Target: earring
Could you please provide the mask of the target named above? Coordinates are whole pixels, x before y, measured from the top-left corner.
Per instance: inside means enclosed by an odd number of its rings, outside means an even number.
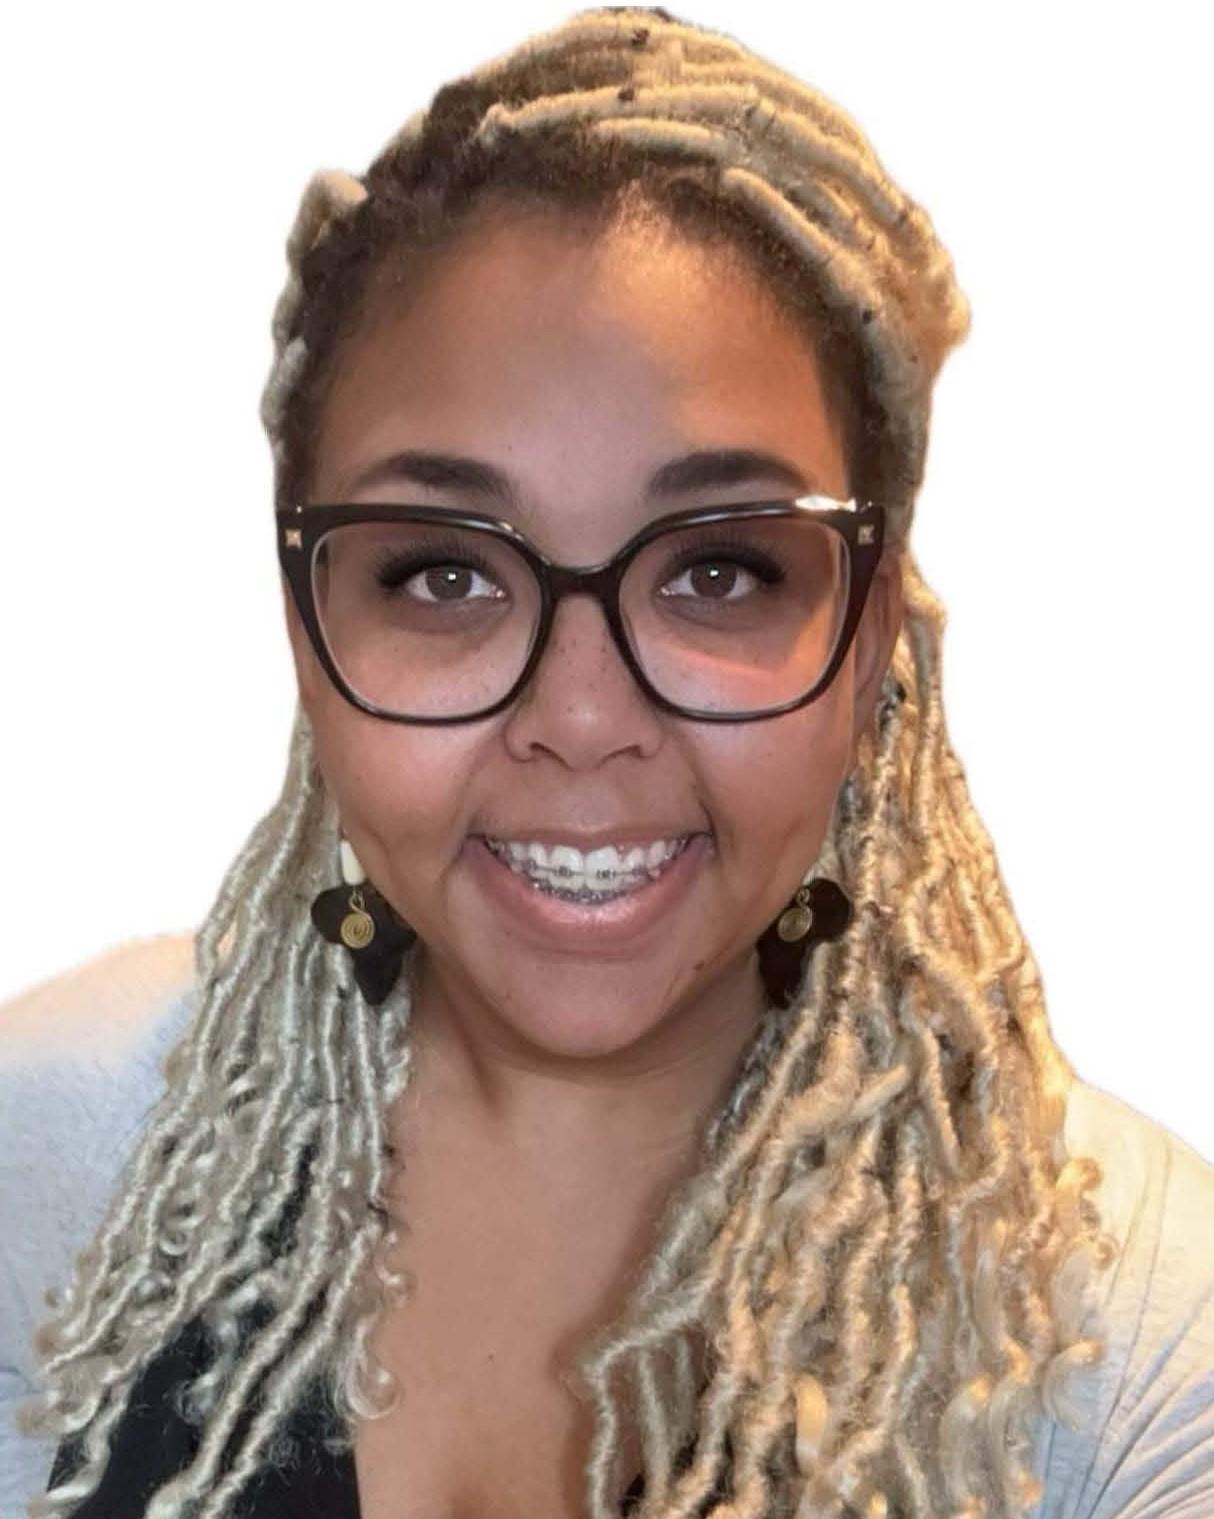
[[[853,914],[851,900],[837,883],[825,877],[814,878],[812,871],[804,880],[782,913],[762,934],[756,944],[761,971],[770,999],[778,1005],[786,1008],[802,982],[806,959],[817,943],[840,937],[850,924]]]
[[[340,838],[340,861],[344,884],[321,892],[312,903],[311,916],[314,925],[328,942],[342,944],[350,952],[355,979],[366,1000],[376,1006],[384,1001],[398,978],[406,952],[416,939],[416,934],[369,881],[348,839]]]

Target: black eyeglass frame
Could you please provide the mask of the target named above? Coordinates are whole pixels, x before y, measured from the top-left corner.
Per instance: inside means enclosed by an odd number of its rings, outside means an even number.
[[[279,562],[317,658],[339,692],[356,708],[384,720],[431,726],[481,721],[510,705],[526,685],[546,650],[558,603],[567,595],[588,594],[600,603],[620,655],[645,694],[659,709],[693,721],[733,722],[766,720],[810,704],[830,686],[851,646],[884,544],[886,513],[881,503],[841,502],[823,495],[809,495],[789,500],[768,500],[675,512],[649,523],[626,541],[609,560],[587,568],[554,564],[511,523],[477,512],[395,503],[298,503],[275,511]],[[849,598],[834,653],[819,680],[803,695],[771,709],[729,713],[683,707],[663,696],[649,681],[629,642],[619,607],[621,581],[635,555],[654,538],[687,526],[758,517],[794,517],[808,514],[842,535],[849,558]],[[341,675],[324,638],[314,599],[311,568],[318,539],[335,527],[370,522],[424,522],[485,530],[505,540],[530,565],[540,589],[541,609],[532,647],[518,679],[502,698],[475,713],[456,716],[411,716],[382,709],[359,695]]]

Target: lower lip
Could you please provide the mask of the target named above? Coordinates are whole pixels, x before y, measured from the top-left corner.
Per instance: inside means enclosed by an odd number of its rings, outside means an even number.
[[[695,835],[682,851],[655,879],[607,902],[582,905],[544,893],[500,861],[479,836],[470,838],[465,847],[472,870],[489,895],[523,928],[549,942],[563,943],[572,948],[602,949],[629,944],[664,919],[687,894],[711,851],[710,835]]]

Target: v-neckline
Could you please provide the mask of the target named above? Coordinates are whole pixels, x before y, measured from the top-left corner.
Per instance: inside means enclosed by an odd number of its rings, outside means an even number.
[[[143,1369],[112,1435],[110,1457],[98,1488],[73,1511],[73,1519],[103,1519],[144,1505],[160,1487],[194,1461],[203,1432],[177,1412],[171,1395],[200,1374],[207,1365],[201,1321],[195,1318]],[[320,1378],[312,1378],[288,1415],[282,1431],[290,1453],[284,1466],[262,1467],[237,1497],[230,1519],[313,1519],[318,1512],[330,1519],[362,1519],[353,1448]],[[82,1435],[65,1437],[57,1447],[47,1488],[64,1483],[82,1466]],[[621,1519],[627,1519],[644,1495],[643,1473],[637,1475],[624,1493],[620,1507]],[[227,1449],[243,1438],[254,1415],[247,1407],[237,1421]],[[701,1512],[723,1499],[727,1476],[724,1472]],[[680,1452],[679,1468],[690,1463],[693,1441]]]
[[[362,1519],[352,1446],[331,1451],[325,1441],[341,1434],[329,1408],[329,1420],[323,1414],[318,1382],[311,1383],[307,1394],[293,1410],[288,1426],[289,1433],[298,1440],[301,1450],[312,1452],[315,1460],[307,1484],[302,1484],[303,1468],[291,1468],[292,1489],[299,1485],[299,1508],[275,1510],[256,1507],[246,1519],[311,1519],[311,1515],[319,1511],[336,1519]],[[644,1493],[644,1473],[638,1473],[623,1493],[619,1513],[625,1519],[638,1507]],[[731,1443],[726,1435],[726,1469],[700,1508],[702,1514],[724,1499],[732,1457]],[[691,1464],[694,1438],[684,1445],[675,1464],[679,1472]]]
[[[357,1472],[352,1447],[330,1450],[325,1442],[339,1432],[333,1422],[326,1422],[319,1406],[318,1384],[313,1383],[306,1398],[293,1411],[289,1425],[290,1432],[299,1442],[301,1448],[316,1453],[316,1464],[312,1475],[321,1477],[320,1488],[308,1483],[306,1496],[301,1488],[299,1509],[275,1511],[256,1508],[247,1519],[298,1519],[320,1512],[337,1519],[362,1519],[357,1480]],[[619,1511],[622,1519],[626,1519],[640,1503],[644,1493],[644,1473],[638,1473],[623,1494]],[[681,1452],[679,1466],[689,1464],[692,1446],[690,1441]],[[707,1506],[720,1500],[724,1485],[719,1482]]]

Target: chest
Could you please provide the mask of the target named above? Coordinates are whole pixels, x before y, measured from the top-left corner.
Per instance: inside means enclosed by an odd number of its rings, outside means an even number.
[[[361,1519],[522,1519],[539,1514],[548,1519],[580,1519],[584,1512],[584,1473],[593,1426],[589,1412],[548,1367],[536,1364],[535,1348],[504,1337],[478,1350],[439,1342],[435,1336],[404,1335],[394,1334],[404,1370],[398,1374],[402,1395],[397,1409],[380,1421],[363,1421],[354,1432],[354,1459]],[[395,1353],[382,1358],[391,1365]]]
[[[565,1200],[506,1170],[461,1174],[463,1167],[428,1162],[409,1168],[397,1216],[408,1221],[392,1263],[410,1274],[408,1297],[383,1317],[370,1344],[379,1362],[394,1374],[400,1389],[397,1407],[384,1418],[357,1422],[353,1437],[361,1519],[578,1519],[585,1513],[584,1476],[594,1429],[593,1410],[576,1365],[589,1337],[618,1313],[629,1276],[648,1246],[658,1198],[588,1198],[572,1191]],[[639,1451],[629,1435],[620,1468],[630,1476],[640,1468]]]

